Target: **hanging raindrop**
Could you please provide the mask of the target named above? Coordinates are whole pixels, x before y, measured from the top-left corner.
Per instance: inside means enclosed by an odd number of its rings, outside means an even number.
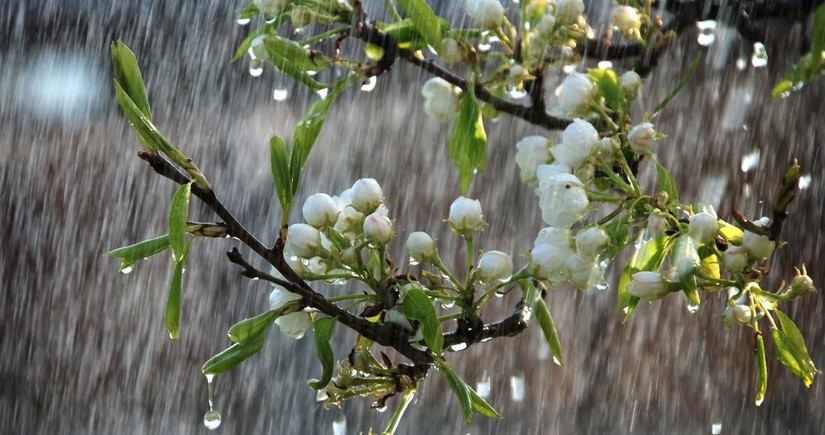
[[[204,425],[207,429],[214,430],[220,426],[221,422],[221,416],[219,412],[213,409],[213,395],[212,388],[214,375],[205,375],[207,380],[208,392],[208,403],[209,409],[204,416]]]
[[[288,91],[286,87],[278,87],[273,90],[273,99],[276,101],[284,101],[287,99],[288,95]]]
[[[363,91],[368,92],[372,91],[375,87],[377,82],[377,80],[376,76],[370,76],[366,83],[362,84],[360,88],[362,92]]]
[[[249,72],[251,76],[256,77],[260,76],[263,72],[263,64],[261,60],[257,59],[253,59],[250,63]]]
[[[714,42],[716,38],[716,34],[717,22],[714,20],[697,21],[696,25],[699,30],[699,34],[697,38],[697,42],[702,46],[710,46]]]
[[[347,422],[346,421],[346,416],[340,413],[333,421],[332,425],[333,431],[333,435],[346,435]]]
[[[520,374],[516,376],[512,376],[510,380],[511,392],[511,396],[512,400],[516,402],[520,402],[524,400],[525,394],[525,380],[523,375]]]
[[[243,26],[244,26],[250,23],[252,19],[248,18],[238,18],[236,21],[237,24]]]
[[[753,44],[753,53],[751,59],[751,64],[757,68],[761,68],[767,66],[768,62],[768,55],[765,46],[761,42],[757,42]]]

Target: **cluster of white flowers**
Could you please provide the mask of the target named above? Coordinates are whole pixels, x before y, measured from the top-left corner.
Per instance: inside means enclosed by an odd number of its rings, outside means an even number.
[[[423,86],[421,91],[425,99],[424,109],[426,113],[434,119],[440,122],[445,122],[451,119],[456,113],[459,107],[461,95],[461,90],[457,87],[438,77],[434,77],[427,81]]]
[[[540,231],[530,255],[532,272],[535,277],[548,283],[552,286],[557,286],[568,281],[576,288],[585,291],[596,286],[601,286],[604,282],[604,265],[600,257],[609,245],[609,236],[603,229],[597,226],[581,228],[574,237],[571,229],[558,227],[546,227]]]

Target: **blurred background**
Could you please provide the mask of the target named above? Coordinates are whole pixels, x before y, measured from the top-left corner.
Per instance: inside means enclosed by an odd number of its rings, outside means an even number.
[[[260,77],[250,76],[248,59],[228,62],[250,27],[236,24],[234,12],[244,1],[201,2],[69,0],[26,0],[0,3],[0,275],[0,419],[5,433],[203,433],[208,391],[200,364],[229,344],[224,335],[230,324],[268,309],[268,285],[243,279],[223,255],[239,242],[203,239],[195,244],[185,276],[181,338],[169,342],[162,319],[172,262],[162,255],[140,263],[131,274],[118,274],[118,260],[102,256],[105,251],[165,233],[169,200],[176,187],[135,157],[139,146],[114,100],[108,46],[119,38],[135,51],[146,81],[156,123],[175,145],[199,164],[226,205],[265,243],[274,242],[279,211],[268,164],[268,139],[274,134],[287,136],[317,95],[297,88],[268,66]],[[753,405],[755,382],[752,334],[742,328],[727,331],[717,317],[724,307],[724,295],[708,296],[698,313],[689,314],[682,298],[672,296],[652,306],[642,304],[626,325],[616,307],[615,291],[583,293],[561,287],[548,297],[565,352],[567,367],[555,366],[537,328],[447,357],[470,386],[489,391],[488,400],[506,417],[498,421],[479,417],[465,426],[456,400],[436,372],[424,382],[398,433],[546,434],[559,433],[817,433],[825,424],[825,388],[820,378],[808,389],[775,361],[769,345],[769,394],[760,408]],[[809,184],[799,193],[783,235],[790,245],[773,256],[769,281],[774,287],[793,276],[793,267],[805,262],[815,282],[822,288],[824,178],[822,104],[825,92],[821,78],[786,99],[771,100],[769,90],[808,47],[811,21],[762,20],[767,57],[753,54],[753,45],[720,21],[715,28],[689,28],[658,63],[636,103],[639,115],[665,97],[698,52],[705,53],[698,73],[655,123],[669,137],[655,144],[659,159],[674,172],[684,201],[711,202],[725,218],[733,207],[754,218],[766,214],[778,179],[796,157]],[[407,233],[425,229],[438,238],[442,253],[458,254],[460,245],[444,224],[450,202],[459,195],[457,175],[446,158],[446,126],[425,116],[419,89],[428,76],[400,61],[368,91],[348,90],[334,106],[306,168],[298,203],[314,192],[339,193],[361,177],[374,177],[382,184],[398,237],[393,251],[400,260]],[[273,330],[263,351],[215,382],[215,408],[223,414],[223,433],[364,433],[385,428],[396,402],[384,413],[369,410],[368,400],[352,400],[339,409],[324,410],[305,381],[321,374],[310,335],[296,342]],[[488,169],[475,181],[470,195],[481,199],[487,223],[476,248],[509,252],[520,266],[542,224],[534,193],[520,182],[514,160],[516,141],[527,134],[552,134],[506,115],[488,125]],[[825,367],[824,298],[821,292],[784,306],[805,334],[814,363]],[[457,22],[467,19],[463,2],[440,2],[436,8]],[[334,338],[337,358],[344,358],[355,336],[339,327]],[[598,29],[612,3],[597,0],[589,5],[592,25]],[[212,221],[216,218],[197,203],[190,214],[194,220]],[[508,314],[516,300],[506,296],[490,319]],[[376,18],[382,2],[371,1],[365,9]]]

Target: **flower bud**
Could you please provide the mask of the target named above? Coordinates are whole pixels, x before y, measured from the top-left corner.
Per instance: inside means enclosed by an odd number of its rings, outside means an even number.
[[[307,224],[298,223],[289,226],[287,232],[286,249],[295,255],[302,258],[311,258],[317,256],[320,249],[321,243],[320,232],[313,226]]]
[[[642,85],[641,78],[635,71],[627,71],[620,77],[621,81],[621,86],[626,95],[629,99],[634,99]]]
[[[801,273],[797,268],[797,274],[792,281],[790,285],[784,293],[783,296],[792,299],[816,291],[813,281],[808,275],[804,265],[803,264]]]
[[[694,215],[690,217],[689,230],[689,235],[696,241],[702,243],[709,243],[714,240],[718,232],[718,222],[716,217],[709,213],[703,212]]]
[[[487,29],[495,29],[499,27],[504,20],[504,8],[498,0],[467,0],[467,12],[476,23],[480,27]]]
[[[441,47],[438,54],[445,62],[451,65],[463,62],[465,57],[463,49],[459,43],[459,42],[452,38],[444,38],[441,42]]]
[[[542,36],[549,36],[552,32],[555,26],[556,18],[553,14],[544,14],[536,25],[535,30]]]
[[[535,245],[530,254],[533,274],[537,279],[554,281],[559,284],[563,279],[566,271],[564,267],[564,263],[568,257],[565,252],[549,243]]]
[[[722,315],[723,321],[728,328],[732,327],[738,324],[742,325],[749,326],[752,318],[752,313],[751,308],[747,305],[734,303],[730,303],[726,308]]]
[[[536,185],[538,182],[537,173],[537,169],[540,165],[545,164],[551,159],[550,148],[549,149],[550,142],[546,137],[536,135],[525,137],[516,144],[517,150],[515,160],[520,169],[521,180],[528,185]]]
[[[652,144],[656,139],[656,132],[653,127],[653,124],[645,122],[637,125],[632,128],[628,134],[627,138],[632,148],[637,151],[643,151],[649,149]]]
[[[569,23],[576,22],[583,15],[585,8],[583,0],[558,0],[555,9],[556,17],[559,21]]]
[[[572,115],[585,115],[589,112],[588,107],[593,98],[594,85],[588,76],[584,74],[574,72],[566,77],[563,82],[558,98],[560,107],[565,114]]]
[[[502,280],[512,275],[513,269],[513,263],[511,257],[506,253],[499,251],[487,251],[479,258],[477,269],[479,276],[483,282],[489,282],[497,280]]]
[[[641,19],[636,9],[629,6],[618,6],[613,9],[611,13],[613,25],[616,26],[623,35],[631,36],[639,32],[641,25]]]
[[[392,227],[392,223],[389,218],[378,213],[372,213],[365,218],[363,226],[364,233],[367,239],[379,245],[385,245],[390,241],[393,235]]]
[[[363,178],[356,181],[352,187],[351,196],[351,205],[358,211],[364,213],[370,213],[376,210],[379,205],[383,203],[383,192],[381,187],[374,178]]]
[[[338,218],[341,209],[338,203],[331,197],[324,193],[316,193],[307,198],[302,208],[302,213],[307,223],[317,228],[321,228],[327,226],[334,225]]]
[[[656,272],[644,271],[635,273],[632,277],[632,281],[627,286],[627,293],[645,300],[651,301],[659,299],[668,293],[665,283],[660,274]]]
[[[365,218],[365,215],[351,207],[346,206],[339,215],[334,227],[339,233],[351,233],[358,232]]]
[[[739,273],[747,266],[749,261],[747,252],[742,246],[732,246],[724,251],[723,263],[727,272],[732,273]]]
[[[414,260],[420,263],[425,263],[430,261],[436,254],[436,249],[434,241],[428,233],[419,231],[411,233],[408,237],[406,245],[410,256]]]
[[[580,231],[576,236],[576,247],[578,255],[584,259],[588,259],[592,260],[602,253],[608,245],[609,241],[609,236],[601,227],[593,226]]]
[[[575,119],[571,124],[567,126],[562,135],[562,143],[553,147],[552,152],[556,162],[566,165],[574,169],[579,168],[584,163],[591,153],[600,143],[598,132],[589,122],[581,119]]]
[[[579,290],[586,291],[599,281],[601,281],[602,269],[593,261],[588,259],[584,259],[578,255],[570,255],[565,261],[564,265],[569,275],[569,279],[572,285]]]
[[[450,206],[448,222],[455,231],[462,233],[479,229],[485,223],[482,219],[482,209],[479,201],[460,196]]]
[[[461,93],[460,89],[450,84],[438,76],[427,81],[422,88],[422,94],[425,98],[425,102],[424,109],[427,114],[439,122],[445,122],[453,117],[458,110],[460,103],[460,97]]]
[[[589,202],[582,182],[574,174],[558,174],[540,180],[538,191],[543,220],[547,225],[557,227],[569,227],[584,218],[588,214]]]
[[[775,242],[769,239],[769,237],[765,235],[761,235],[745,230],[742,241],[742,247],[747,251],[749,258],[750,258],[756,261],[762,261],[772,254],[775,248]]]

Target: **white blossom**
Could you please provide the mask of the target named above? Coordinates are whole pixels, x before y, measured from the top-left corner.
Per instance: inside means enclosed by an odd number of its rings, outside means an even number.
[[[691,215],[689,222],[689,235],[698,242],[703,243],[709,243],[714,240],[718,232],[718,222],[716,216],[706,212]]]
[[[498,0],[467,0],[467,12],[480,27],[488,29],[497,29],[503,22],[505,17],[504,12],[504,8]]]
[[[480,228],[484,223],[482,219],[482,209],[479,201],[461,196],[450,205],[448,222],[453,229],[458,232],[463,232],[476,230]]]
[[[566,77],[562,83],[558,99],[563,112],[571,116],[580,115],[585,115],[588,111],[588,106],[592,103],[593,97],[594,86],[589,77],[585,74],[574,72]]]
[[[581,220],[587,215],[589,207],[589,201],[582,182],[574,174],[557,174],[540,180],[538,191],[543,221],[550,226],[559,227],[569,227]]]
[[[447,63],[451,65],[463,62],[465,57],[464,52],[460,44],[454,38],[444,38],[441,42],[440,50],[438,53],[441,58]]]
[[[367,239],[379,245],[384,245],[389,242],[393,235],[391,220],[387,217],[378,213],[373,213],[365,218],[363,226],[364,233]]]
[[[631,146],[634,150],[641,151],[649,149],[652,144],[657,138],[657,134],[652,123],[646,122],[633,126],[627,136],[627,138]]]
[[[502,280],[512,275],[513,269],[513,263],[511,257],[506,253],[499,251],[487,251],[479,258],[477,269],[479,276],[483,282],[490,282],[496,280]]]
[[[419,232],[412,232],[408,237],[406,245],[410,255],[414,260],[420,263],[428,262],[433,258],[436,253],[436,249],[435,244],[431,236],[425,232]]]
[[[592,226],[578,232],[576,236],[576,247],[578,255],[585,259],[589,259],[592,260],[602,253],[608,245],[609,241],[609,237],[605,230],[597,226]]]
[[[544,14],[535,27],[536,31],[543,36],[549,36],[552,32],[555,26],[556,18],[553,14]]]
[[[629,99],[634,99],[638,92],[642,84],[640,75],[634,71],[626,71],[620,78],[621,82],[621,86],[623,90]]]
[[[775,248],[776,243],[767,236],[754,233],[746,230],[744,233],[741,246],[747,251],[749,258],[758,261],[764,260],[772,254]]]
[[[622,34],[630,36],[639,32],[641,25],[641,18],[635,8],[628,6],[618,6],[613,9],[611,13],[613,25],[617,27]]]
[[[434,77],[427,81],[422,88],[422,94],[425,98],[424,108],[426,113],[437,121],[441,122],[445,122],[452,118],[458,110],[460,103],[461,90],[438,77]]]
[[[276,318],[275,322],[279,327],[282,333],[294,339],[299,339],[303,337],[306,330],[311,324],[311,314],[305,311],[297,311]],[[270,295],[270,309],[274,310],[279,309],[290,302],[301,299],[299,295],[290,292],[278,285],[274,285],[274,288]]]
[[[742,246],[732,246],[724,251],[723,262],[726,271],[730,273],[739,273],[747,266],[749,261],[747,251]]]
[[[287,231],[286,250],[299,257],[308,259],[317,255],[321,245],[321,241],[320,232],[314,227],[308,224],[299,223],[290,225]]]
[[[533,275],[538,279],[550,281],[554,285],[559,285],[566,277],[566,270],[564,265],[569,255],[550,243],[544,243],[535,246],[531,251],[530,255]]]
[[[562,135],[562,143],[553,147],[551,151],[556,162],[566,165],[574,169],[581,167],[592,152],[600,143],[598,132],[589,122],[581,119],[575,119],[572,123],[567,126]]]
[[[302,208],[302,213],[306,222],[317,228],[321,228],[327,226],[334,225],[337,220],[342,208],[338,202],[328,195],[324,193],[316,193],[307,198]]]
[[[603,272],[601,268],[597,265],[595,261],[589,259],[585,259],[578,255],[570,255],[565,261],[564,265],[567,270],[570,282],[576,288],[583,291],[586,291],[593,287],[596,283],[601,281]]]
[[[666,284],[658,272],[643,271],[634,274],[631,281],[626,288],[628,294],[650,301],[658,299],[667,294]]]
[[[360,212],[365,213],[370,213],[376,210],[383,202],[383,192],[381,187],[375,179],[371,178],[363,178],[358,180],[353,184],[351,194],[351,206]]]
[[[520,169],[521,180],[528,185],[534,185],[538,184],[537,169],[540,165],[545,164],[551,159],[551,157],[548,139],[542,136],[535,135],[525,137],[516,144],[517,150],[515,160]]]
[[[652,236],[660,236],[664,234],[669,228],[668,220],[664,213],[661,210],[655,209],[648,215],[647,227],[650,232]]]

